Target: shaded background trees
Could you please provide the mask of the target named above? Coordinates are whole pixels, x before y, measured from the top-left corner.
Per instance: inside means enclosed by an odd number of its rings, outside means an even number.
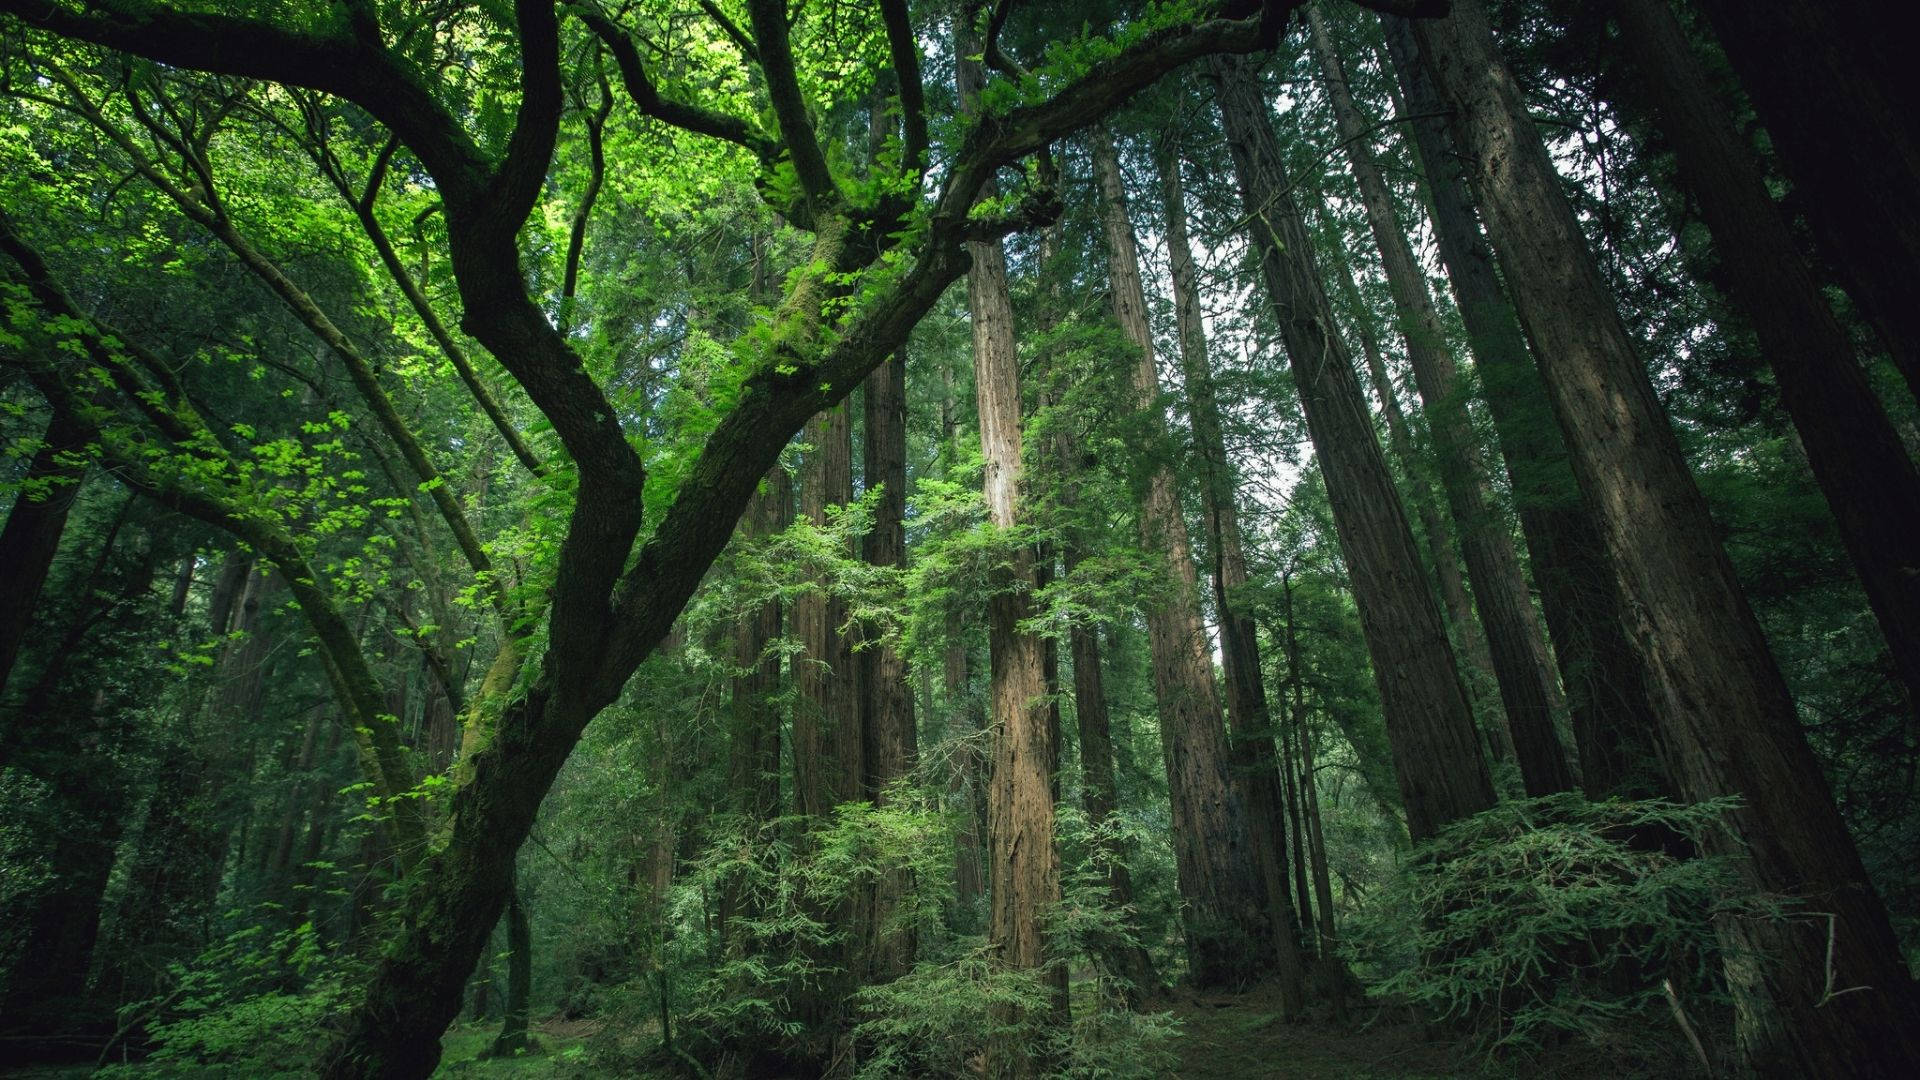
[[[1818,111],[1890,116],[1897,90],[1854,25],[1790,5],[1764,26],[1715,2],[1224,5],[1204,11],[885,3],[860,12],[771,2],[558,8],[531,0],[500,9],[179,12],[114,4],[6,3],[0,424],[7,506],[0,616],[0,990],[8,1042],[44,1055],[423,1076],[448,1053],[554,1051],[553,1069],[702,1069],[730,1075],[1151,1074],[1169,1062],[1169,989],[1235,994],[1265,980],[1288,1021],[1350,1021],[1364,985],[1452,1003],[1490,1040],[1556,1025],[1605,1039],[1609,1015],[1669,1021],[1663,965],[1714,1066],[1894,1076],[1913,1052],[1915,676],[1911,648],[1920,426],[1896,303],[1903,228],[1865,235],[1853,210],[1920,190],[1897,133],[1855,132],[1873,167],[1847,177],[1826,166]],[[1657,891],[1643,923],[1575,927],[1510,985],[1446,983],[1451,944],[1400,947],[1449,889],[1528,842],[1590,852],[1611,885]],[[1784,28],[1862,55],[1857,72],[1754,62]],[[1677,1030],[1638,1049],[1652,1073],[1694,1054]]]

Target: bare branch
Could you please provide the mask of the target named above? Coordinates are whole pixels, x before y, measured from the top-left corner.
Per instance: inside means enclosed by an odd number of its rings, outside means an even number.
[[[765,163],[778,156],[778,144],[741,119],[722,112],[665,98],[648,74],[630,35],[603,15],[592,11],[580,11],[578,16],[606,45],[612,54],[628,94],[644,114],[680,129],[730,142],[747,149]]]

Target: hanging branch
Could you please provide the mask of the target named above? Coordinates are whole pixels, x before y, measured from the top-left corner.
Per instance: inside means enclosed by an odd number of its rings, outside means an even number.
[[[362,192],[356,197],[343,167],[327,142],[325,120],[315,103],[302,100],[301,109],[307,121],[308,136],[300,140],[323,173],[352,208],[388,274],[401,291],[467,389],[521,465],[536,477],[546,477],[547,470],[492,393],[485,385],[464,350],[435,311],[423,289],[406,269],[374,210],[388,166],[399,147],[399,140],[391,135],[377,154]]]
[[[250,545],[279,570],[318,643],[325,671],[351,723],[365,767],[396,830],[403,863],[417,859],[424,849],[425,829],[420,800],[403,797],[415,784],[405,758],[397,720],[386,711],[384,690],[359,648],[359,639],[293,538],[268,516],[252,511],[218,489],[235,476],[231,461],[209,448],[205,422],[191,412],[175,412],[166,426],[194,442],[196,459],[221,466],[217,479],[194,471],[194,485],[154,471],[144,444],[125,445],[118,437],[102,437],[94,445],[118,476],[161,504],[221,529]],[[130,353],[144,368],[158,364],[128,337],[86,316],[58,285],[38,253],[20,237],[4,214],[0,214],[0,250],[18,267],[6,276],[25,288],[37,306],[73,335],[96,367],[128,375]],[[27,357],[27,376],[55,410],[88,424],[101,410],[80,394],[53,364]],[[137,385],[128,396],[157,411],[149,390]]]
[[[501,583],[495,580],[491,562],[454,495],[386,393],[370,363],[316,302],[240,232],[218,196],[211,159],[192,142],[169,131],[139,104],[139,97],[128,87],[127,95],[137,119],[160,141],[186,156],[185,166],[204,182],[202,190],[183,191],[91,100],[75,79],[61,68],[49,65],[45,70],[70,96],[73,109],[126,155],[137,172],[178,207],[183,214],[213,234],[245,266],[275,293],[304,325],[338,358],[378,423],[416,475],[420,489],[427,492],[495,607],[504,613],[508,603]]]

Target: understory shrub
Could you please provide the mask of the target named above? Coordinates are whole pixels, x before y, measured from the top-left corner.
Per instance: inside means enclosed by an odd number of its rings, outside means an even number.
[[[1372,977],[1370,995],[1413,1003],[1436,1018],[1462,1020],[1479,1030],[1490,1050],[1538,1046],[1564,1032],[1599,1039],[1625,1019],[1642,1020],[1654,1006],[1664,1026],[1670,1001],[1720,999],[1715,918],[1778,918],[1777,906],[1742,889],[1728,857],[1676,855],[1718,825],[1734,801],[1719,800],[1684,806],[1662,800],[1591,802],[1571,793],[1508,802],[1452,825],[1418,849],[1393,885],[1348,922],[1346,952],[1362,974]]]
[[[108,1067],[96,1075],[104,1077],[207,1077],[264,1078],[308,1076],[332,1033],[332,1025],[351,1005],[357,976],[350,965],[325,949],[309,921],[273,934],[256,925],[237,931],[200,954],[192,963],[173,967],[170,987],[157,997],[124,1009],[123,1024],[144,1027],[151,1050],[142,1063]]]
[[[997,963],[991,950],[983,946],[947,962],[923,962],[894,982],[863,988],[857,995],[865,1020],[856,1027],[854,1036],[865,1052],[858,1074],[861,1080],[976,1076],[995,1046],[1011,1047],[1047,1064],[1044,1075],[1072,1080],[1147,1080],[1165,1075],[1178,1062],[1171,1049],[1179,1033],[1177,1020],[1169,1013],[1134,1012],[1108,997],[1074,1006],[1071,1023],[1059,1027],[1046,1023],[1050,991],[1036,970],[1010,970]]]

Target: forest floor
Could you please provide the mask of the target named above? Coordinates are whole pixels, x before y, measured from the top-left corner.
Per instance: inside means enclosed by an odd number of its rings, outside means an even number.
[[[1169,1080],[1430,1080],[1434,1078],[1472,1078],[1478,1080],[1637,1080],[1641,1078],[1668,1080],[1703,1075],[1675,1032],[1663,1027],[1624,1032],[1606,1045],[1577,1039],[1541,1052],[1491,1056],[1472,1038],[1446,1035],[1416,1021],[1406,1009],[1361,1005],[1346,1025],[1320,1014],[1299,1023],[1283,1023],[1277,993],[1262,986],[1244,994],[1182,995],[1158,1007],[1170,1009],[1182,1022],[1178,1070]]]
[[[1625,1080],[1695,1076],[1697,1068],[1666,1030],[1648,1030],[1614,1045],[1570,1044],[1542,1054],[1494,1060],[1466,1039],[1447,1037],[1413,1020],[1405,1010],[1362,1006],[1348,1024],[1337,1024],[1322,1014],[1294,1024],[1282,1021],[1278,996],[1268,987],[1241,994],[1177,994],[1151,1006],[1171,1011],[1181,1022],[1181,1036],[1175,1048],[1180,1063],[1166,1080],[1433,1080],[1452,1077],[1479,1080]],[[482,1058],[498,1029],[497,1022],[456,1026],[446,1034],[438,1080],[531,1080],[595,1076],[585,1060],[597,1023],[554,1019],[533,1025],[534,1049],[514,1058]],[[77,1080],[92,1071],[84,1065],[11,1070],[0,1062],[0,1074],[11,1080]]]
[[[1326,1020],[1284,1023],[1277,995],[1262,988],[1248,994],[1182,995],[1169,1008],[1182,1022],[1177,1080],[1315,1080],[1341,1078],[1356,1080],[1404,1080],[1477,1075],[1479,1066],[1459,1048],[1431,1040],[1420,1026],[1402,1021],[1337,1026]]]

